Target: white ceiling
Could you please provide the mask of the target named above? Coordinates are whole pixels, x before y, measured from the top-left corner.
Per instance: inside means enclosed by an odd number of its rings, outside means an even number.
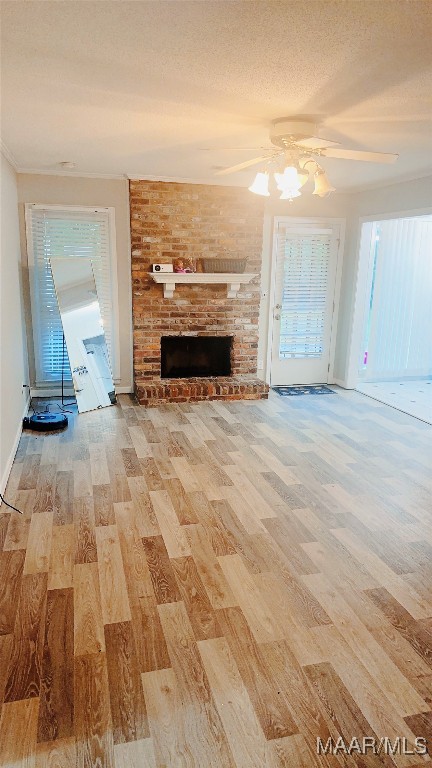
[[[432,141],[431,132],[432,4],[427,0],[184,0],[84,1],[1,1],[2,73],[1,109],[2,139],[21,169],[56,173],[62,160],[77,163],[75,173],[177,178],[214,183],[246,185],[254,177],[255,169],[215,179],[214,168],[229,166],[260,154],[223,148],[268,146],[268,124],[275,117],[298,114],[319,117],[323,124],[320,134],[347,147],[400,153],[395,166],[326,159],[323,163],[336,187],[349,190],[382,184],[393,180],[423,176],[432,171]]]

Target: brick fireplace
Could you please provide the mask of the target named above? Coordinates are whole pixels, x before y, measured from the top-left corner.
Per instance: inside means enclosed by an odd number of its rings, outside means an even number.
[[[268,386],[257,378],[257,359],[263,212],[263,201],[242,188],[141,181],[130,181],[134,354],[134,388],[137,399],[142,405],[209,399],[258,399],[267,397]],[[149,274],[152,263],[170,263],[179,258],[197,260],[203,258],[247,258],[246,272],[258,275],[250,283],[241,285],[235,298],[227,298],[227,284],[178,284],[172,298],[164,298],[162,286],[155,283]],[[175,376],[162,376],[161,361],[162,346],[171,348],[171,343],[160,340],[180,336],[179,351],[173,359],[178,361],[182,350],[188,350],[182,358],[184,363],[190,358],[191,350],[198,346],[207,361],[212,354],[212,339],[230,337],[230,375],[206,375],[205,368],[195,370],[199,375],[182,377],[183,367],[178,363]],[[185,343],[180,337],[208,337],[208,344]]]

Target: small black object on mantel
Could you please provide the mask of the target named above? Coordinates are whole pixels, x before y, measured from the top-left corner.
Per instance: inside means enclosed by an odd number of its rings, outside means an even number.
[[[42,413],[37,413],[30,417],[25,417],[23,420],[23,429],[29,429],[42,432],[61,430],[67,427],[68,423],[68,418],[63,414],[54,414],[47,412]]]

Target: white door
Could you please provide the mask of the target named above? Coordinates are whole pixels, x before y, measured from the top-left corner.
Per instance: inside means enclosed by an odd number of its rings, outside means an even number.
[[[276,260],[274,302],[271,320],[272,326],[271,385],[319,384],[327,382],[330,362],[331,339],[339,240],[339,228],[288,224],[279,222],[276,234]]]

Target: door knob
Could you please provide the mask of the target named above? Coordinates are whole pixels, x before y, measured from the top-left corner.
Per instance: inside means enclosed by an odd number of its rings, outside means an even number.
[[[279,314],[275,314],[274,317],[274,319],[278,320],[280,319],[280,315]]]
[[[276,304],[274,308],[275,309],[277,310],[282,309],[282,305],[280,304]]]

